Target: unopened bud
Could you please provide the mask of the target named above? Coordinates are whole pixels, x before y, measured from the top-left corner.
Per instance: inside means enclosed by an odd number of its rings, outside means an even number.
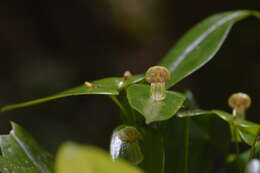
[[[244,119],[245,110],[249,108],[251,105],[251,99],[247,94],[239,92],[239,93],[232,94],[229,99],[228,102],[229,105],[232,109],[233,107],[233,115],[236,116],[240,116],[240,118]]]
[[[166,93],[165,84],[170,78],[170,73],[166,67],[160,66],[153,66],[148,69],[145,75],[146,81],[151,84],[150,95],[151,93],[151,98],[158,101],[162,100],[166,97]]]

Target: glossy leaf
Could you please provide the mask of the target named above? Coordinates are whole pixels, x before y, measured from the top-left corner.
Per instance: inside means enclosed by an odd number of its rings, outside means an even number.
[[[140,143],[142,152],[144,156],[144,159],[139,166],[147,173],[164,173],[165,161],[165,151],[163,137],[158,131],[158,129],[154,129],[149,127],[146,127],[142,128],[138,128],[142,135],[142,140]]]
[[[254,141],[260,127],[260,125],[249,121],[244,120],[234,119],[233,115],[230,114],[226,112],[220,110],[216,110],[208,111],[197,109],[193,109],[195,110],[190,110],[178,112],[177,115],[177,116],[181,118],[186,117],[190,117],[197,116],[214,114],[216,115],[228,123],[230,127],[230,132],[232,136],[232,139],[234,142],[235,138],[239,141],[240,143],[241,139],[247,144],[251,146],[253,145]],[[236,138],[235,136],[236,134]]]
[[[239,121],[235,121],[235,123],[238,127],[239,134],[241,138],[242,138],[244,142],[251,146],[254,144],[255,139],[258,134],[260,126],[260,125],[259,125],[255,123],[244,120],[239,120],[241,121],[237,120]]]
[[[228,122],[229,123],[231,123],[233,120],[233,115],[230,114],[226,112],[219,110],[214,110],[211,112],[217,115],[222,119]]]
[[[24,107],[32,106],[33,105],[46,102],[57,99],[71,96],[82,95],[95,95],[93,94],[102,95],[118,95],[120,90],[127,86],[140,82],[144,79],[144,75],[136,75],[130,77],[126,81],[124,78],[120,77],[116,77],[106,78],[94,81],[90,83],[91,85],[92,83],[93,87],[89,87],[84,84],[81,85],[77,87],[64,91],[51,96],[38,99],[30,101],[28,101],[16,104],[5,106],[0,109],[1,112],[7,111]]]
[[[53,173],[53,160],[50,154],[48,153],[40,146],[37,143],[26,131],[16,124],[12,122],[12,130],[9,135],[0,135],[0,145],[2,154],[0,157],[0,172],[5,173]]]
[[[144,74],[138,74],[140,75],[135,75],[128,78],[125,83],[126,83],[126,86],[138,83],[143,81],[144,79]]]
[[[237,137],[236,137],[238,141],[241,141],[241,139],[247,144],[251,146],[253,145],[255,138],[258,133],[259,127],[260,127],[258,124],[248,121],[244,120],[234,119],[233,115],[230,114],[223,111],[215,110],[213,110],[212,113],[214,113],[218,115],[221,118],[226,121],[230,124],[231,133],[233,137],[233,141],[235,139],[234,129],[238,132],[236,132]]]
[[[127,97],[131,106],[145,117],[146,121],[147,125],[148,124],[155,121],[159,121],[166,120],[172,117],[180,109],[184,102],[185,98],[182,94],[176,92],[168,91],[167,90],[166,97],[164,100],[160,101],[153,100],[150,96],[150,87],[147,85],[136,84],[131,86],[127,89]]]
[[[59,151],[56,159],[55,172],[58,173],[114,173],[118,172],[127,173],[142,173],[143,171],[122,160],[118,160],[114,162],[108,154],[102,150],[94,147],[89,146],[85,146],[72,143],[66,143],[61,147]]]
[[[257,16],[256,12],[245,10],[241,10],[239,11],[233,11],[221,13],[212,16],[207,18],[195,26],[184,35],[169,52],[164,58],[161,62],[160,65],[167,67],[172,74],[172,77],[168,83],[167,81],[167,87],[169,88],[204,65],[215,55],[222,45],[233,25],[237,22],[251,15]]]
[[[212,142],[210,135],[211,130],[210,116],[194,116],[189,118],[189,122],[190,126],[189,135],[190,133],[189,139],[190,143],[189,148],[188,173],[207,173],[212,172],[213,168],[213,150],[211,146]],[[185,165],[185,154],[184,154],[186,150],[185,145],[186,138],[185,137],[186,118],[180,118],[175,116],[168,121],[162,122],[163,128],[164,141],[165,149],[165,173],[183,173]]]
[[[79,86],[51,96],[38,99],[21,103],[6,106],[2,108],[1,109],[2,112],[11,110],[19,108],[26,107],[45,102],[61,98],[70,96],[81,95],[97,94],[106,95],[118,95],[118,89],[120,89],[123,85],[123,79],[121,78],[105,78],[107,79],[103,79],[92,82],[91,84],[95,85],[95,87],[88,87],[84,84]]]
[[[213,114],[209,111],[207,111],[199,109],[193,109],[195,110],[191,110],[181,111],[177,113],[177,116],[181,118],[188,117],[203,115]]]

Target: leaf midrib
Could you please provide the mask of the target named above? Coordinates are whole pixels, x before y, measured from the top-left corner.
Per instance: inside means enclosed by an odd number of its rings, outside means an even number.
[[[31,155],[31,153],[23,143],[24,142],[21,142],[19,138],[15,133],[14,131],[11,131],[10,135],[12,136],[10,137],[14,137],[13,138],[21,148],[32,163],[38,170],[39,172],[43,173],[47,173],[50,171],[45,171],[45,169],[39,164],[37,162]]]

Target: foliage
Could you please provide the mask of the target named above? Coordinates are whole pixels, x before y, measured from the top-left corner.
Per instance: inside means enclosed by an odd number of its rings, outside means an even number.
[[[236,118],[235,113],[231,114],[221,110],[203,110],[198,107],[191,93],[181,93],[174,91],[165,91],[164,85],[168,89],[203,66],[213,58],[223,44],[233,25],[238,22],[248,17],[253,16],[260,18],[260,12],[245,10],[220,13],[209,17],[195,26],[184,35],[161,61],[159,65],[167,67],[172,77],[167,81],[157,81],[154,85],[159,87],[152,90],[150,84],[146,82],[143,74],[133,76],[128,73],[122,77],[113,77],[85,83],[79,86],[57,94],[39,99],[2,107],[2,112],[33,105],[69,96],[94,94],[107,95],[118,105],[123,125],[116,129],[112,135],[111,152],[114,160],[103,151],[94,147],[70,143],[64,144],[59,151],[54,162],[51,156],[24,130],[16,124],[12,123],[12,130],[9,135],[0,135],[0,145],[2,153],[0,160],[0,171],[4,173],[49,173],[53,172],[62,173],[80,172],[85,173],[107,173],[112,172],[139,173],[143,172],[152,173],[193,172],[207,173],[213,171],[213,151],[222,151],[223,157],[228,159],[222,161],[223,172],[236,172],[245,170],[251,173],[255,172],[254,166],[260,162],[252,158],[259,158],[260,146],[258,142],[259,129],[260,125],[240,118]],[[224,133],[230,132],[230,138],[217,139],[214,131],[215,127],[226,127],[220,130]],[[165,99],[155,100],[149,96],[155,92],[161,91],[166,93]],[[249,150],[239,154],[239,143],[248,144]],[[230,143],[236,148],[236,154],[230,155],[227,148]],[[125,162],[129,160],[132,164]]]

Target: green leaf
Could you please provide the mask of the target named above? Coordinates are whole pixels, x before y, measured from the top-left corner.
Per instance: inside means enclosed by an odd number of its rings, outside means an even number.
[[[241,136],[239,134],[239,125],[235,124],[234,125],[235,121],[234,116],[226,112],[219,110],[213,110],[212,113],[214,113],[219,117],[225,121],[229,124],[229,126],[231,137],[233,142],[241,142]]]
[[[211,127],[210,116],[203,116],[199,117],[194,115],[193,117],[189,117],[190,125],[189,147],[188,172],[191,173],[208,173],[212,172],[213,168],[213,155],[214,151],[212,147],[212,140],[210,137]],[[185,140],[186,142],[185,135],[185,130],[186,118],[179,118],[176,116],[169,120],[162,123],[163,127],[164,140],[165,150],[165,163],[166,161],[165,168],[165,173],[183,173],[185,165]]]
[[[71,96],[84,95],[95,95],[93,94],[102,95],[118,95],[120,90],[127,86],[140,82],[144,79],[144,75],[140,74],[142,75],[137,75],[129,77],[126,81],[123,77],[116,77],[106,78],[94,81],[88,84],[93,85],[93,87],[88,87],[87,85],[83,84],[77,87],[58,93],[51,96],[29,101],[16,104],[5,106],[0,109],[0,112],[3,112],[12,110],[24,107],[32,106],[33,105],[42,103],[57,99]]]
[[[165,159],[165,151],[164,146],[163,137],[158,131],[158,129],[154,129],[149,127],[144,127],[146,128],[141,128],[137,129],[141,132],[142,136],[142,141],[140,142],[141,148],[142,151],[144,155],[144,159],[142,163],[141,161],[140,167],[147,173],[164,173]]]
[[[232,123],[233,119],[233,115],[230,114],[226,112],[219,110],[212,110],[212,113],[216,114],[216,115],[225,121],[229,123]]]
[[[235,173],[239,172],[238,165],[237,165],[239,161],[239,165],[244,168],[246,168],[250,162],[251,161],[255,159],[260,159],[260,143],[256,143],[255,147],[255,151],[253,155],[251,157],[252,152],[252,148],[245,151],[241,153],[240,154],[238,160],[236,154],[230,154],[227,158],[227,165],[224,171],[222,172],[227,173]],[[250,172],[245,172],[248,173]]]
[[[144,80],[144,74],[138,74],[140,75],[136,75],[129,77],[126,81],[126,85],[128,86],[129,85],[138,83]]]
[[[131,106],[145,117],[146,121],[147,125],[148,124],[155,121],[159,121],[166,120],[172,117],[180,109],[184,102],[185,98],[182,94],[176,92],[168,91],[167,90],[166,97],[164,100],[160,101],[153,100],[150,96],[150,87],[147,85],[136,84],[131,86],[127,89],[127,97]]]
[[[177,116],[181,118],[187,117],[198,116],[202,115],[206,115],[213,114],[209,111],[207,111],[199,109],[193,109],[195,110],[191,110],[181,111],[177,113]]]
[[[66,143],[61,147],[59,151],[56,159],[55,172],[58,173],[114,173],[120,172],[127,173],[142,173],[142,171],[136,167],[133,166],[122,160],[118,160],[114,162],[112,161],[111,157],[107,153],[100,149],[93,147],[89,146],[85,146],[72,143]]]
[[[249,121],[243,120],[237,120],[239,121],[235,121],[235,123],[238,127],[238,131],[240,136],[243,140],[246,143],[251,146],[254,144],[256,136],[258,135],[259,129],[260,128],[259,124],[254,123]]]
[[[230,114],[226,112],[217,110],[213,110],[212,113],[214,113],[218,115],[221,118],[229,123],[232,136],[233,140],[235,139],[234,129],[234,127],[238,136],[237,137],[238,142],[239,141],[241,141],[241,139],[247,144],[251,146],[253,145],[255,138],[258,133],[259,127],[260,127],[259,124],[254,123],[249,121],[237,119],[234,119],[233,115]]]
[[[48,153],[40,146],[38,144],[26,131],[16,124],[12,122],[12,130],[9,135],[0,135],[0,145],[2,154],[0,157],[0,172],[5,173],[53,173],[53,161],[52,156]]]
[[[260,125],[249,121],[244,120],[234,119],[233,115],[230,114],[226,112],[220,110],[216,110],[208,111],[197,109],[193,109],[195,110],[190,110],[178,112],[177,115],[177,116],[181,118],[186,117],[190,117],[204,115],[216,114],[219,117],[228,123],[230,127],[230,130],[232,137],[233,142],[235,139],[235,135],[237,135],[236,138],[240,143],[241,139],[247,144],[251,146],[253,145],[254,141],[260,127]],[[234,130],[235,127],[235,132]]]
[[[124,85],[123,83],[123,79],[121,78],[107,78],[99,80],[98,80],[91,83],[92,85],[93,83],[94,87],[88,87],[84,84],[74,88],[67,90],[51,96],[38,99],[21,103],[6,106],[2,108],[1,107],[1,112],[7,111],[19,108],[26,107],[45,102],[61,98],[70,96],[83,95],[95,94],[108,95],[119,95],[118,90]]]
[[[225,40],[233,25],[237,22],[251,15],[257,16],[259,13],[251,11],[245,10],[241,10],[239,11],[233,11],[221,13],[211,16],[207,18],[195,26],[184,35],[176,44],[164,58],[161,62],[160,65],[167,67],[172,74],[173,77],[167,83],[167,88],[172,86],[204,65],[210,60],[211,60],[220,48]]]

